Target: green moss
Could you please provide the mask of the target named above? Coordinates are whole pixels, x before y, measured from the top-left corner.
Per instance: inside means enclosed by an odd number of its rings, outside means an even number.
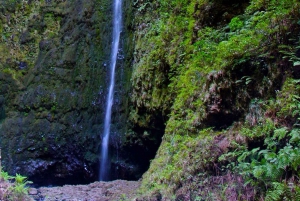
[[[11,61],[6,65],[10,70],[11,72],[16,70],[17,66],[20,62],[26,62],[28,68],[25,71],[33,67],[38,55],[38,45],[40,37],[33,33],[28,32],[28,23],[33,16],[31,13],[39,12],[40,5],[35,2],[29,5],[26,1],[15,1],[8,4],[15,4],[15,11],[13,12],[9,9],[4,12],[12,17],[8,18],[2,18],[0,38],[1,46],[9,49],[10,51],[5,54],[0,55],[3,62]],[[22,73],[13,73],[13,77],[19,82],[21,81]],[[7,9],[6,5],[3,6]]]
[[[300,96],[300,88],[299,84],[300,80],[296,80],[291,78],[288,78],[285,82],[283,86],[281,91],[278,93],[276,101],[276,107],[278,110],[278,118],[286,119],[291,118],[299,118],[300,112],[300,107],[299,102]]]
[[[58,35],[58,31],[60,30],[60,25],[61,17],[58,17],[54,16],[54,13],[45,13],[43,20],[47,28],[45,30],[43,34],[45,38],[53,38]]]
[[[266,100],[273,96],[282,78],[278,74],[278,69],[272,67],[278,65],[280,59],[275,59],[270,55],[274,53],[278,56],[278,45],[287,41],[289,36],[289,29],[295,26],[299,5],[298,1],[265,1],[255,0],[251,1],[247,8],[239,13],[228,10],[231,16],[228,20],[221,7],[222,1],[178,1],[136,2],[137,13],[136,22],[137,30],[135,34],[134,69],[132,80],[133,91],[132,102],[135,106],[131,121],[137,125],[141,116],[148,112],[151,117],[153,111],[164,110],[161,108],[171,108],[162,144],[148,171],[143,178],[142,192],[160,192],[164,196],[169,197],[187,177],[186,173],[196,176],[194,172],[187,170],[186,166],[194,170],[206,171],[202,164],[207,164],[214,159],[213,153],[207,156],[200,150],[187,144],[207,142],[207,146],[203,144],[204,150],[208,151],[213,137],[203,137],[206,132],[215,137],[217,132],[204,130],[211,125],[208,123],[215,115],[219,115],[216,121],[222,121],[226,114],[242,114],[235,119],[245,116],[251,104],[250,100],[255,98],[262,97]],[[246,122],[241,132],[241,136],[254,140],[264,138],[273,132],[276,127],[272,118],[265,116],[264,126],[248,127]],[[291,114],[293,110],[298,110],[292,102],[298,92],[295,86],[290,86],[290,91],[286,89],[288,84],[284,84],[282,91],[283,100],[287,105],[282,107],[277,115],[287,116]],[[222,12],[221,22],[209,22],[209,11],[214,13]],[[194,164],[187,159],[195,152],[204,157],[202,162]],[[156,77],[159,81],[166,80],[164,84],[155,84]],[[268,66],[269,73],[262,73],[264,66]],[[260,83],[273,89],[269,91],[264,87],[259,87]],[[138,109],[143,109],[144,113],[139,113]],[[151,11],[152,20],[148,19]],[[185,167],[180,163],[187,162]],[[276,98],[280,102],[280,95]],[[284,67],[289,70],[288,64]],[[212,12],[210,8],[216,8]]]
[[[202,131],[196,136],[187,136],[176,134],[166,135],[159,150],[156,158],[152,162],[148,171],[143,176],[142,184],[139,192],[144,196],[152,192],[160,192],[165,197],[171,197],[174,191],[181,182],[193,176],[197,172],[209,167],[210,163],[216,159],[213,155],[209,154],[214,134],[210,128]]]

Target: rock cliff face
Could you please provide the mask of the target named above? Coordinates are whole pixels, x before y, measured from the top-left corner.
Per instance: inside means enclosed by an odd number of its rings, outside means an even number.
[[[30,1],[15,1],[0,1],[1,17],[1,24],[0,28],[1,40],[0,47],[1,51],[0,60],[0,104],[1,118],[0,135],[4,167],[11,173],[22,173],[38,184],[44,185],[66,183],[84,183],[98,179],[99,148],[103,126],[103,121],[108,79],[109,58],[111,41],[111,2],[104,0],[90,0],[86,1],[78,0],[63,1],[59,0],[43,1],[36,0]],[[111,144],[112,172],[111,178],[121,178],[136,179],[136,173],[140,170],[128,158],[128,154],[121,154],[123,139],[122,134],[126,129],[126,120],[129,83],[131,69],[127,67],[131,60],[129,56],[130,48],[130,35],[126,30],[130,25],[125,24],[122,39],[123,51],[120,56],[122,60],[119,64],[116,76],[117,81],[114,106]],[[124,2],[124,9],[130,9],[129,2]]]

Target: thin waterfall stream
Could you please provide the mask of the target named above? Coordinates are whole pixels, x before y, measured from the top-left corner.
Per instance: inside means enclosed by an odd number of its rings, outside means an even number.
[[[111,117],[112,109],[114,94],[115,76],[115,72],[117,60],[119,49],[120,36],[122,27],[122,0],[114,0],[113,5],[113,24],[112,45],[110,63],[110,81],[108,94],[106,106],[103,135],[101,148],[100,169],[99,177],[100,181],[107,181],[109,178],[109,165],[108,150],[111,121]]]

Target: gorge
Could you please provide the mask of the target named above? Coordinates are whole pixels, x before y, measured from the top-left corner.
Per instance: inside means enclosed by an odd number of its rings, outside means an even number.
[[[300,110],[300,56],[299,52],[300,8],[298,0],[151,0],[116,0],[115,4],[110,0],[9,0],[0,2],[0,141],[3,169],[12,175],[19,173],[26,176],[38,186],[57,186],[67,184],[87,184],[99,180],[139,180],[141,184],[134,200],[299,200],[300,136],[299,126]],[[122,7],[122,11],[116,11],[113,5]]]

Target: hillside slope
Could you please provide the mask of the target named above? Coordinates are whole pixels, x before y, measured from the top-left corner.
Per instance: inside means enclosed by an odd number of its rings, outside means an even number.
[[[147,200],[151,197],[160,200],[284,200],[298,200],[300,195],[298,178],[300,161],[299,150],[300,134],[298,128],[299,106],[299,33],[300,27],[299,2],[295,0],[264,1],[256,0],[247,1],[207,0],[177,0],[141,1],[134,1],[135,10],[134,59],[132,79],[132,88],[130,120],[133,126],[133,132],[127,139],[141,138],[141,144],[146,145],[163,135],[161,144],[155,158],[151,163],[149,170],[143,175],[140,191],[142,200]]]

